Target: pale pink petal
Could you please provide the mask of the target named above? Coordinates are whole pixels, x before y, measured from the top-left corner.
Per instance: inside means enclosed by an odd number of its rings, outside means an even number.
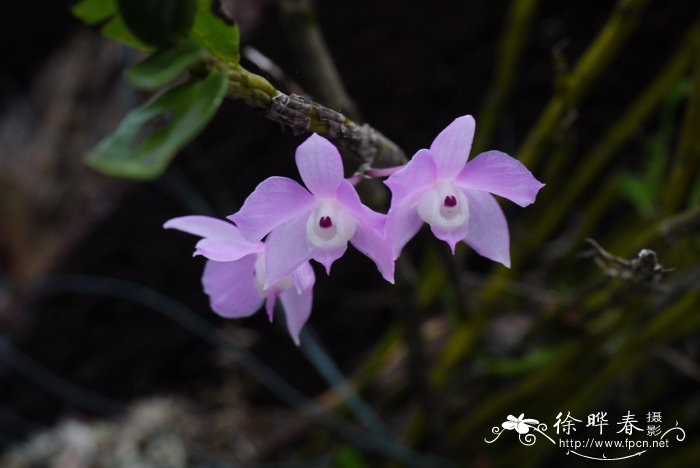
[[[283,291],[280,295],[280,299],[284,308],[288,330],[295,344],[300,345],[299,336],[311,313],[313,298],[312,289],[305,290],[299,293],[293,288]]]
[[[382,233],[378,232],[367,225],[358,224],[358,228],[355,234],[351,240],[352,245],[365,255],[373,260],[384,279],[393,284],[394,282],[394,272],[395,266],[390,245]]]
[[[471,115],[466,115],[456,119],[440,132],[431,145],[430,150],[434,160],[437,171],[438,178],[451,178],[457,175],[466,163],[470,152],[475,130],[475,121]]]
[[[315,275],[312,267],[309,262],[305,262],[300,265],[291,275],[294,286],[298,293],[312,288],[315,282]]]
[[[419,231],[424,221],[418,216],[416,205],[421,193],[416,193],[404,199],[402,203],[394,204],[392,200],[392,206],[388,213],[385,227],[386,237],[391,247],[393,259],[397,259],[406,243]]]
[[[246,255],[262,250],[262,244],[247,241],[240,233],[237,227],[229,222],[210,217],[194,215],[174,218],[166,222],[163,227],[167,229],[176,229],[188,233],[204,237],[197,245],[194,255],[203,255],[211,260],[220,261],[234,261]]]
[[[312,210],[314,205],[314,197],[297,182],[285,177],[270,177],[258,185],[252,194],[246,199],[242,208],[236,213],[227,218],[235,222],[244,237],[252,241],[259,241],[274,229],[289,220]]]
[[[506,198],[523,207],[533,203],[538,192],[543,186],[521,162],[502,152],[494,150],[482,153],[477,156],[464,167],[457,177],[457,181],[462,187],[486,191]]]
[[[270,322],[272,322],[274,317],[274,308],[277,298],[281,292],[277,291],[273,291],[268,293],[265,299],[265,306],[267,315]]]
[[[340,247],[333,249],[323,249],[311,248],[310,250],[312,258],[317,261],[323,265],[325,269],[327,274],[330,275],[332,265],[338,258],[342,257],[347,249],[347,244]]]
[[[355,217],[357,224],[357,229],[350,241],[352,245],[375,262],[379,271],[386,280],[392,283],[394,282],[394,263],[390,246],[386,238],[384,230],[386,219],[386,215],[373,211],[362,203],[354,187],[348,181],[343,181],[339,187],[336,194],[338,202]]]
[[[495,198],[487,192],[477,190],[463,189],[469,203],[470,217],[468,224],[469,228],[464,241],[481,255],[494,261],[501,263],[510,268],[509,237],[508,226],[502,210]]]
[[[424,191],[436,182],[436,171],[435,164],[429,150],[423,149],[416,153],[410,161],[401,169],[393,174],[383,182],[390,188],[392,195],[391,205],[400,204],[407,197],[419,191]]]
[[[300,175],[306,186],[313,194],[321,196],[333,195],[340,183],[344,180],[342,160],[337,148],[328,140],[314,133],[299,146],[296,151],[296,162]]]
[[[453,255],[455,252],[456,244],[464,239],[468,234],[471,224],[471,220],[460,226],[450,229],[446,229],[435,226],[431,226],[431,230],[436,237],[441,240],[447,242]]]
[[[191,215],[174,218],[167,221],[163,226],[166,229],[174,229],[205,238],[224,239],[243,244],[250,243],[240,233],[236,226],[226,221],[211,217],[198,215]]]
[[[265,286],[268,287],[295,271],[298,267],[311,258],[311,254],[307,240],[306,226],[308,215],[304,214],[288,221],[277,228],[269,235],[266,241],[265,270]]]
[[[202,278],[202,282],[205,292],[209,296],[211,308],[219,315],[229,318],[238,318],[250,316],[260,308],[263,302],[254,283],[255,263],[256,255],[250,255],[233,262],[225,262],[207,261]]]
[[[196,244],[195,251],[195,255],[201,255],[211,260],[222,262],[228,262],[237,260],[247,255],[254,253],[261,252],[264,248],[262,243],[255,243],[247,242],[243,244],[236,243],[225,239],[213,238],[206,238],[201,240]]]
[[[374,211],[362,203],[358,194],[354,186],[346,180],[343,180],[336,191],[336,198],[340,205],[352,214],[356,220],[369,224],[375,229],[382,230],[384,226],[386,215]]]

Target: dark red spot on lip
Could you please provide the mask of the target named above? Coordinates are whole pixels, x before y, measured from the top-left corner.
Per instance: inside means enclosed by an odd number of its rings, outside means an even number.
[[[453,207],[457,205],[457,201],[455,196],[449,195],[445,197],[444,202],[444,206],[449,207]]]
[[[320,218],[319,222],[319,226],[322,228],[329,228],[333,226],[332,219],[328,216],[324,216]]]

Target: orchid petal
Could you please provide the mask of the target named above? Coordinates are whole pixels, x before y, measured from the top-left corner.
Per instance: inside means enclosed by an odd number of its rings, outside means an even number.
[[[511,430],[515,428],[517,423],[516,422],[508,421],[502,423],[502,427],[507,430]]]
[[[337,148],[328,140],[314,133],[299,146],[296,151],[296,162],[300,175],[306,186],[314,195],[324,196],[333,195],[340,184],[344,179],[342,160]]]
[[[461,241],[467,236],[471,226],[471,222],[467,222],[452,229],[447,229],[431,225],[431,230],[437,238],[446,242],[450,248],[453,255],[455,253],[456,244]]]
[[[474,249],[479,254],[494,261],[501,263],[506,267],[510,267],[509,234],[506,219],[500,206],[493,196],[486,192],[475,190],[463,189],[469,203],[470,217],[468,225],[468,231],[464,241]]]
[[[314,197],[297,182],[285,177],[270,177],[258,185],[252,194],[246,199],[242,208],[236,213],[227,218],[235,222],[244,237],[252,241],[258,241],[273,230],[287,221],[313,209],[314,203]]]
[[[517,422],[519,421],[519,419],[512,415],[508,415],[507,418],[507,420]]]
[[[297,293],[312,289],[315,282],[315,276],[314,271],[309,262],[305,262],[300,265],[291,275],[292,281]]]
[[[378,213],[363,205],[354,187],[348,181],[343,181],[339,187],[336,194],[338,202],[355,217],[357,224],[357,229],[350,241],[358,250],[374,261],[383,277],[389,282],[394,283],[394,263],[390,246],[386,239],[384,230],[386,219],[386,215]]]
[[[323,265],[325,269],[327,274],[330,275],[332,265],[338,258],[342,257],[347,249],[347,244],[345,245],[331,249],[320,249],[314,248],[310,249],[312,258],[317,261]]]
[[[310,315],[312,309],[313,295],[311,289],[305,290],[301,293],[297,293],[294,289],[287,289],[280,294],[280,299],[284,308],[287,325],[288,330],[297,347],[300,343],[299,336]]]
[[[387,241],[390,245],[392,252],[392,256],[394,260],[398,258],[403,248],[408,241],[417,234],[423,223],[423,221],[418,214],[416,204],[422,193],[416,193],[404,199],[402,203],[398,204],[392,206],[387,215],[387,219],[385,229]]]
[[[205,292],[209,296],[211,308],[219,315],[228,318],[240,318],[252,315],[259,309],[263,301],[254,285],[255,255],[248,255],[236,261],[226,262],[207,261],[202,278],[202,282]]]
[[[466,164],[455,180],[464,188],[486,191],[506,198],[523,207],[527,206],[533,203],[539,190],[544,187],[520,161],[502,152],[494,150],[482,153]]]
[[[438,178],[451,178],[457,175],[464,166],[467,161],[470,152],[475,130],[475,121],[471,115],[466,115],[456,119],[440,132],[431,145],[430,150],[434,160],[437,171]]]
[[[539,421],[534,419],[525,419],[521,422],[530,425],[535,425],[539,424]]]
[[[306,231],[307,215],[303,214],[286,222],[272,231],[266,242],[265,271],[266,272],[265,287],[269,287],[278,281],[294,272],[298,267],[311,258],[311,252],[308,245]]]
[[[420,191],[424,191],[436,181],[436,170],[435,163],[429,150],[423,149],[416,153],[410,161],[401,169],[390,176],[384,182],[390,189],[392,193],[392,206],[400,203],[410,195]]]
[[[234,261],[251,254],[261,252],[264,248],[262,243],[251,243],[239,244],[224,239],[212,238],[206,238],[201,240],[196,244],[195,251],[195,255],[202,255],[208,259],[220,262],[227,262]]]
[[[236,226],[226,221],[207,216],[195,215],[174,218],[167,221],[163,226],[166,229],[174,229],[204,238],[224,239],[241,244],[250,243],[240,233]]]
[[[360,221],[355,235],[351,240],[352,245],[365,255],[374,261],[381,275],[390,283],[394,284],[394,271],[395,265],[390,246],[382,232],[372,227],[370,223]]]
[[[202,255],[212,260],[219,261],[235,261],[246,255],[263,250],[262,244],[250,242],[243,237],[236,226],[228,222],[207,216],[193,215],[174,218],[166,222],[163,227],[167,229],[174,229],[205,238],[198,242],[195,255]]]
[[[274,308],[277,298],[281,293],[278,291],[269,292],[266,296],[265,301],[265,306],[267,315],[270,322],[272,322],[274,317]]]

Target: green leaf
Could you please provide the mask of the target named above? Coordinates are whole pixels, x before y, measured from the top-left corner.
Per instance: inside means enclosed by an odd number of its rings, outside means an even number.
[[[125,24],[134,35],[147,44],[160,47],[174,43],[183,38],[188,36],[197,10],[197,0],[117,0],[118,7]]]
[[[94,168],[108,175],[141,180],[154,178],[161,174],[178,151],[198,134],[212,117],[221,103],[227,89],[227,78],[223,72],[216,71],[211,73],[203,80],[189,81],[160,93],[140,107],[128,113],[114,132],[101,141],[93,151],[87,155],[87,163]]]
[[[71,11],[73,15],[90,25],[98,23],[112,16],[117,12],[115,0],[83,0],[72,6]]]
[[[197,44],[187,41],[166,49],[161,50],[148,57],[144,60],[129,68],[126,74],[126,77],[132,85],[138,88],[149,90],[153,90],[166,85],[175,79],[190,67],[203,59],[206,55],[206,49]]]
[[[195,41],[208,49],[213,54],[225,61],[234,65],[239,62],[239,31],[236,23],[228,23],[224,18],[214,11],[213,0],[198,0],[198,9],[195,18],[191,36]]]

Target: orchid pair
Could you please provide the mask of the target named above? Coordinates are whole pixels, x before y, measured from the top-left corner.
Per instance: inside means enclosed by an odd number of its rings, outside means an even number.
[[[285,310],[289,332],[297,345],[300,331],[310,315],[314,274],[308,260],[313,259],[323,265],[328,275],[333,263],[344,254],[349,243],[373,260],[382,276],[389,282],[394,283],[394,264],[406,244],[426,222],[436,237],[447,242],[453,252],[457,243],[462,240],[484,257],[510,267],[509,236],[505,216],[492,194],[502,196],[524,207],[534,202],[537,193],[543,186],[519,161],[499,151],[488,151],[467,162],[475,130],[475,120],[468,115],[456,119],[437,136],[430,148],[421,150],[405,165],[385,171],[392,173],[385,182],[393,195],[387,215],[372,210],[362,203],[352,183],[344,178],[342,160],[337,148],[323,137],[313,134],[296,149],[296,164],[305,187],[286,177],[271,177],[259,184],[238,212],[228,217],[235,225],[216,219],[200,216],[181,217],[168,221],[164,227],[178,229],[204,238],[198,242],[195,253],[209,258],[203,277],[203,284],[214,311],[225,317],[245,317],[255,312],[265,300],[270,320],[275,301],[279,297]]]

